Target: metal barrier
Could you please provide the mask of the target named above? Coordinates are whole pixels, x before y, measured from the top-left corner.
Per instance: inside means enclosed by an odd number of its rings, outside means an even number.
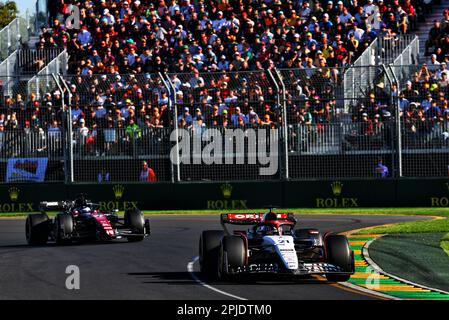
[[[104,127],[100,124],[86,126],[84,123],[76,124],[73,129],[73,140],[74,178],[75,182],[119,182],[124,181],[137,182],[142,181],[140,176],[144,160],[156,173],[156,181],[171,181],[171,165],[169,157],[170,151],[170,128],[161,128],[145,127],[140,121],[144,119],[138,119],[139,123],[142,127],[129,125],[124,122],[117,124],[118,128],[111,122],[104,123]]]
[[[418,36],[413,34],[404,34],[394,37],[379,37],[377,42],[379,53],[380,59],[380,63],[389,64],[393,62],[407,50],[412,49],[414,57],[418,55],[419,51],[419,47]],[[410,61],[404,65],[414,64],[418,64],[417,56],[415,61]]]
[[[343,73],[343,86],[342,90],[344,98],[349,99],[354,99],[366,96],[367,92],[373,89],[376,84],[377,80],[383,73],[382,64],[392,64],[396,66],[403,66],[418,65],[419,61],[419,38],[415,35],[404,34],[396,37],[378,37],[370,44],[353,64]],[[408,78],[409,74],[404,74],[399,77],[400,82]]]
[[[447,105],[448,96],[438,83],[429,82],[424,71],[416,71],[417,65],[399,66],[364,66],[366,73],[375,74],[366,93],[354,99],[345,89],[344,69],[332,68],[266,70],[262,71],[194,74],[167,74],[64,76],[67,86],[63,86],[55,76],[38,74],[32,83],[45,85],[25,86],[18,80],[12,89],[13,95],[0,100],[6,104],[0,110],[0,123],[9,137],[18,136],[2,146],[0,157],[4,164],[13,157],[40,157],[26,148],[24,130],[28,127],[36,132],[46,132],[56,125],[73,133],[70,142],[64,133],[58,143],[49,143],[44,149],[32,144],[33,150],[41,149],[53,161],[73,162],[73,182],[140,182],[143,160],[153,169],[159,181],[175,182],[192,181],[221,181],[298,179],[320,179],[404,177],[446,177],[448,173],[449,145],[449,108],[427,111],[432,103],[427,96],[426,83],[433,99],[438,100],[437,105]],[[406,78],[400,78],[401,73],[413,75],[411,91],[407,91]],[[270,174],[261,174],[275,162],[276,170]],[[400,90],[409,100],[405,106]],[[186,161],[175,161],[174,154]],[[259,147],[264,151],[265,158],[261,158]],[[68,169],[63,165],[65,178]],[[17,129],[11,126],[17,121]]]
[[[50,92],[53,87],[54,89],[55,84],[51,74],[66,74],[67,70],[68,60],[68,54],[66,50],[61,51],[52,49],[50,50],[44,50],[38,55],[40,58],[36,57],[39,64],[40,63],[44,63],[44,67],[34,76],[27,82],[27,94],[35,93],[37,96],[39,98],[45,94],[46,92]],[[33,51],[33,53],[39,53],[39,49],[38,51]],[[53,56],[59,52],[60,52],[57,56]],[[45,61],[50,60],[50,63]],[[38,59],[42,58],[42,60]]]
[[[23,36],[27,34],[21,32],[21,18],[16,18],[7,25],[7,26],[0,30],[0,61],[5,59],[12,53],[16,50],[20,48],[20,44]]]
[[[392,67],[398,82],[403,83],[408,80],[412,79],[413,72],[415,72],[419,67],[419,38],[416,36],[407,47],[403,49],[403,50],[392,63]],[[410,67],[415,65],[415,68]]]
[[[17,73],[24,75],[29,74],[34,75],[39,72],[47,69],[46,75],[52,72],[50,71],[56,72],[55,68],[49,67],[51,63],[59,63],[63,61],[63,55],[67,61],[67,55],[66,50],[59,48],[40,48],[38,49],[22,49],[18,51],[17,66]],[[59,59],[59,62],[53,62],[57,59]]]
[[[449,177],[449,114],[443,121],[431,119],[424,121],[419,121],[419,119],[404,119],[402,127],[402,147],[401,151],[402,161],[402,168],[403,176],[408,177]]]
[[[290,125],[289,136],[290,146],[289,151],[290,179],[327,179],[347,177],[368,178],[377,178],[381,177],[376,169],[380,161],[389,168],[389,177],[395,171],[393,158],[394,142],[394,123],[378,121],[372,122],[366,118],[366,121],[355,123],[334,123],[305,125],[305,124]]]
[[[353,64],[351,67],[344,71],[342,75],[343,81],[342,80],[343,86],[342,90],[344,98],[355,99],[365,96],[367,92],[371,89],[377,73],[379,69],[375,66],[379,66],[379,38],[376,38],[365,50]],[[345,108],[345,112],[349,109]]]
[[[17,50],[22,49],[27,44],[30,39],[30,36],[35,33],[35,26],[31,23],[29,14],[28,9],[25,17],[20,17],[16,18],[10,22],[7,26],[0,30],[0,62],[5,60],[13,53]]]
[[[63,167],[64,157],[63,128],[44,129],[31,127],[27,125],[23,128],[16,124],[14,119],[9,120],[10,124],[6,126],[0,124],[0,182],[29,182],[41,175],[43,181],[64,181],[64,172]],[[45,160],[44,168],[40,170],[41,160]]]
[[[18,78],[14,75],[15,67],[17,59],[17,50],[16,50],[0,63],[0,93],[3,97],[12,95],[14,86],[17,84]]]

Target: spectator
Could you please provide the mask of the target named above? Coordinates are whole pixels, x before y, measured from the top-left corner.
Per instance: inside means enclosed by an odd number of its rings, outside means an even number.
[[[387,178],[389,174],[389,170],[387,166],[383,164],[382,160],[380,158],[378,162],[378,163],[375,168],[375,177],[382,178]]]
[[[184,120],[188,126],[192,124],[193,119],[189,112],[189,108],[187,107],[184,108],[184,113],[182,115],[178,116],[178,121]]]
[[[110,182],[110,172],[108,172],[105,168],[101,168],[103,169],[98,173],[97,179],[98,183],[109,182]]]
[[[157,180],[156,174],[155,173],[153,169],[149,167],[146,161],[143,161],[142,163],[142,167],[139,178],[139,181],[144,182],[156,182]]]

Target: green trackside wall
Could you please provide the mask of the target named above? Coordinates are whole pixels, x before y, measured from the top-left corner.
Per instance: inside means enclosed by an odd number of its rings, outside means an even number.
[[[127,208],[138,207],[143,210],[210,209],[227,210],[259,208],[270,205],[293,208],[298,207],[308,208],[379,207],[449,207],[449,179],[403,179],[399,180],[358,180],[258,182],[208,183],[187,183],[171,184],[167,183],[147,184],[79,184],[75,185],[53,184],[12,184],[0,186],[0,213],[37,211],[39,201],[53,201],[72,198],[77,194],[83,192],[88,194],[90,199],[102,205],[104,209],[116,209],[123,210]]]

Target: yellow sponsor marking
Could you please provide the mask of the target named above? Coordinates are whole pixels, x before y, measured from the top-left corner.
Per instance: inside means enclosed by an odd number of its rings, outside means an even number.
[[[330,286],[338,288],[342,290],[357,294],[366,296],[382,300],[386,300],[389,298],[382,297],[365,292],[353,289],[342,285],[338,283],[329,283]],[[327,280],[324,276],[318,275],[316,275],[312,277],[314,277],[318,280],[327,281]]]
[[[358,245],[364,245],[368,242],[366,241],[349,241],[349,245],[351,246]]]
[[[417,292],[430,292],[430,290],[420,288],[406,285],[388,285],[378,284],[374,285],[370,284],[359,284],[360,286],[367,287],[371,289],[373,289],[373,288],[377,291],[398,291]]]
[[[384,279],[388,279],[390,278],[383,275],[374,273],[362,273],[356,272],[350,277],[353,278],[357,278],[355,279],[362,278],[371,278]]]
[[[346,237],[351,238],[377,238],[383,235],[381,234],[353,234]]]

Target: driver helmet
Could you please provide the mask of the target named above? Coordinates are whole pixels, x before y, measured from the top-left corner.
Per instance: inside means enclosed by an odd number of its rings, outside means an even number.
[[[262,225],[257,228],[257,233],[261,235],[278,235],[279,233],[279,232],[276,227],[268,225]]]
[[[90,213],[91,212],[91,208],[86,206],[87,207],[83,207],[80,211],[82,213]]]
[[[268,221],[272,221],[277,220],[277,214],[272,212],[268,212],[270,213],[266,213],[263,217],[263,220],[264,222]]]
[[[83,207],[87,205],[87,202],[84,195],[81,194],[77,196],[75,200],[75,206],[78,207]]]

